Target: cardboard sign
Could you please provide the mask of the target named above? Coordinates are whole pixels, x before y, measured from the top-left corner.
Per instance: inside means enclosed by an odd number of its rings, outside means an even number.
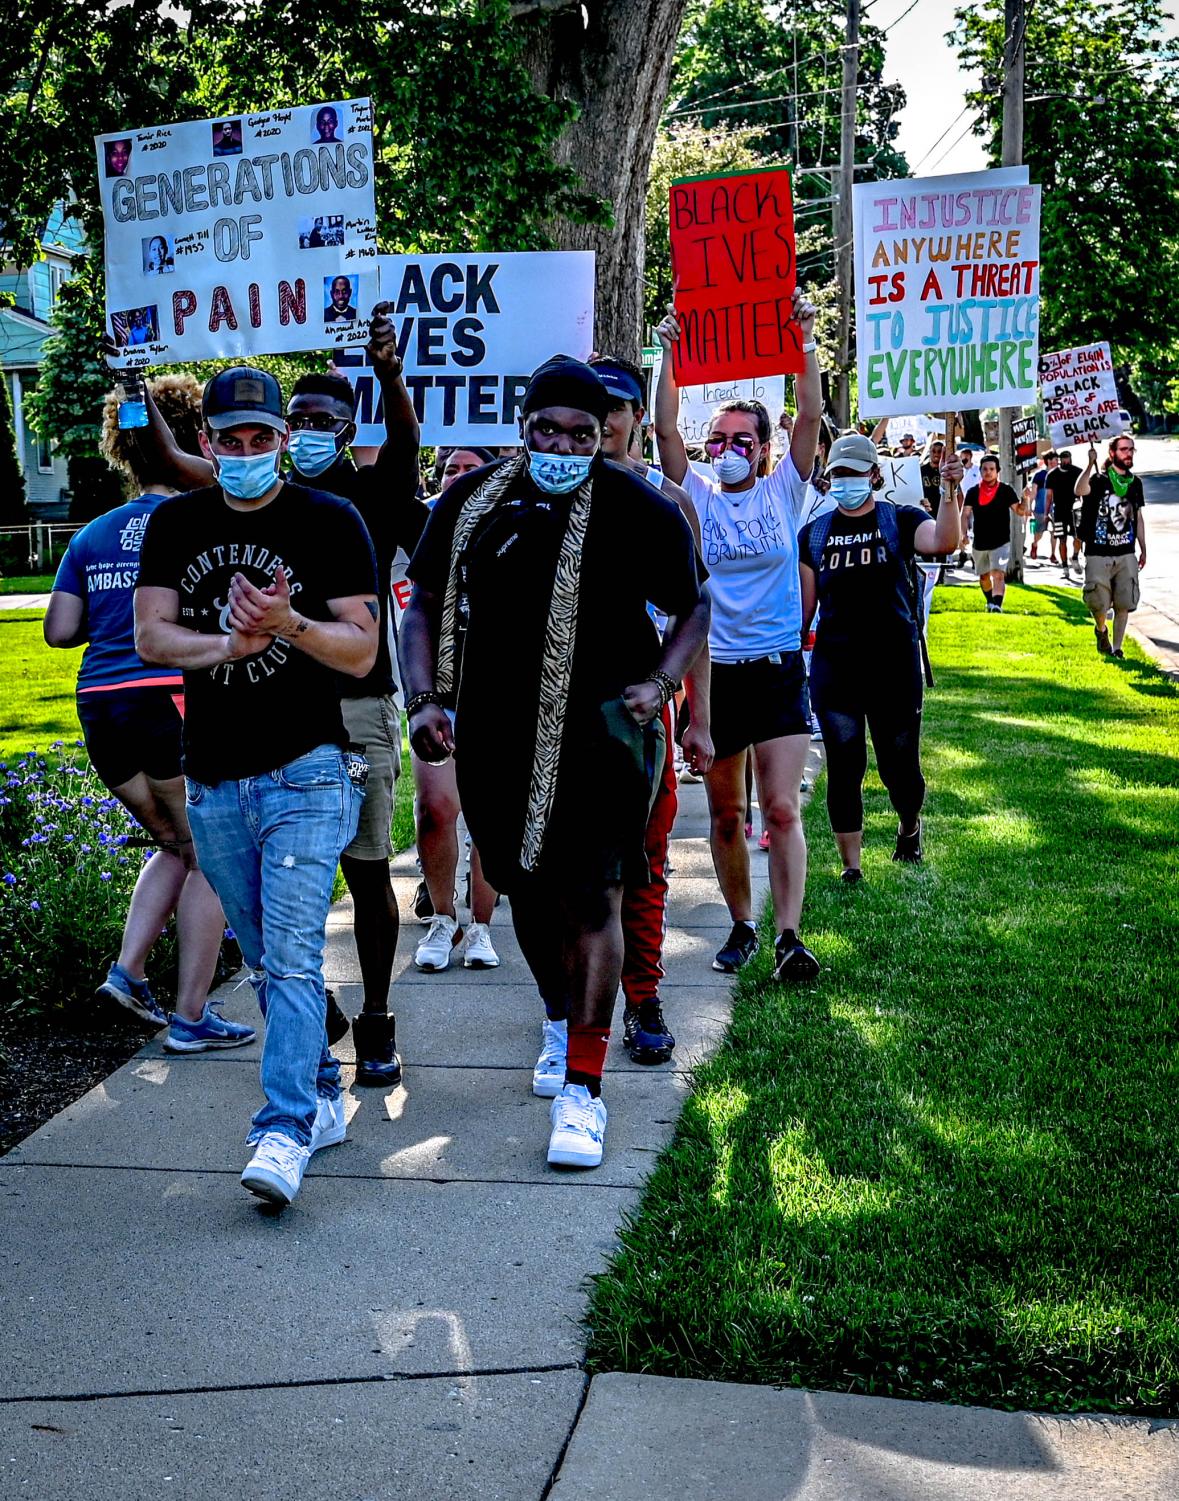
[[[407,385],[422,429],[422,444],[497,446],[521,442],[516,417],[533,370],[557,353],[585,359],[593,349],[595,256],[592,251],[377,257],[380,297],[390,303]],[[358,396],[358,445],[379,445],[385,438],[380,388],[361,351],[337,361],[353,381]]]
[[[857,347],[860,405],[862,415],[899,415],[1025,405],[1035,402],[1038,352],[1040,188],[1029,184],[1026,166],[931,178],[857,184],[853,190]]]
[[[718,407],[732,400],[758,400],[766,407],[773,430],[777,431],[777,423],[785,404],[786,376],[777,375],[722,382],[707,382],[701,385],[679,388],[680,406],[677,426],[686,444],[702,444],[710,429],[712,417]],[[651,379],[652,404],[662,365],[663,351],[661,345],[656,354]]]
[[[882,458],[879,465],[883,481],[883,487],[878,493],[882,498],[894,504],[906,503],[919,505],[923,504],[924,494],[921,482],[919,456],[905,458]]]
[[[371,105],[366,98],[111,133],[95,138],[104,223],[107,328],[129,367],[347,346],[367,340],[369,313],[377,294]]]
[[[1043,355],[1039,365],[1045,417],[1054,446],[1066,446],[1116,437],[1127,429],[1117,392],[1109,343],[1104,341],[1087,347]]]
[[[1012,427],[1016,466],[1025,474],[1035,469],[1038,455],[1038,439],[1036,419],[1032,417],[1021,417],[1013,421]]]
[[[682,387],[770,374],[801,372],[804,362],[801,331],[792,316],[797,272],[790,174],[784,166],[730,174],[683,179],[670,184],[670,239],[675,308],[681,324],[681,338],[674,352],[676,383]]]

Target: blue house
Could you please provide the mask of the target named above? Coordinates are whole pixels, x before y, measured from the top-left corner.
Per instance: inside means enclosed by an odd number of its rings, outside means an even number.
[[[27,268],[19,268],[0,251],[0,292],[10,294],[16,306],[0,308],[0,368],[8,385],[16,438],[17,454],[23,470],[30,512],[37,519],[64,519],[69,509],[67,462],[33,431],[27,417],[27,397],[36,388],[44,344],[52,332],[49,319],[62,284],[72,275],[75,264],[87,252],[80,225],[66,211],[66,204],[57,204],[41,235],[42,258]]]

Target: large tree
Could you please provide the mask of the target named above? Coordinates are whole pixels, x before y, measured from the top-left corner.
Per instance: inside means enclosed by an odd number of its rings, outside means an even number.
[[[1051,349],[1107,339],[1118,357],[1144,366],[1167,358],[1179,343],[1179,160],[1179,93],[1175,69],[1163,62],[1177,51],[1161,33],[1162,12],[1155,0],[1037,0],[1027,7],[1027,73],[1024,154],[1032,180],[1043,187],[1041,348]],[[958,10],[955,40],[979,86],[969,97],[981,112],[978,133],[989,141],[993,163],[1000,163],[1003,6],[1000,0],[984,0]]]

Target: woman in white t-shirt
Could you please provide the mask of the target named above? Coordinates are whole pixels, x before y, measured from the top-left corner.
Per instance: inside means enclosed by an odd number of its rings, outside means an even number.
[[[712,663],[711,728],[717,758],[706,777],[711,819],[710,840],[717,877],[733,923],[732,931],[712,963],[716,970],[734,973],[758,951],[745,832],[745,769],[748,752],[753,751],[769,848],[769,865],[777,934],[775,972],[781,980],[810,980],[818,974],[818,962],[797,936],[808,860],[799,807],[799,791],[810,741],[811,721],[802,652],[797,532],[803,522],[822,412],[822,391],[813,335],[815,308],[796,292],[792,320],[798,329],[806,367],[796,379],[797,412],[789,449],[771,475],[758,475],[769,455],[773,429],[766,409],[758,401],[730,401],[714,413],[705,446],[713,474],[704,476],[691,466],[677,425],[679,402],[671,353],[681,334],[673,312],[656,329],[666,352],[656,393],[655,420],[662,469],[688,493],[699,519],[713,605],[709,642]]]

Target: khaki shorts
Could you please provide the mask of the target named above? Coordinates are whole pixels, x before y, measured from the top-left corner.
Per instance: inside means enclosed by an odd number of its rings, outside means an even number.
[[[356,836],[343,853],[357,860],[378,860],[390,858],[392,853],[391,829],[395,784],[400,772],[401,738],[400,717],[392,695],[345,699],[341,703],[346,731],[352,744],[363,747],[370,768]]]
[[[1137,608],[1140,599],[1138,561],[1133,552],[1114,556],[1086,556],[1083,595],[1086,604],[1092,609],[1107,613],[1112,606],[1115,610],[1131,612]]]
[[[980,576],[993,572],[1005,572],[1010,558],[1010,544],[1005,544],[999,547],[987,550],[981,549],[973,549],[972,554],[976,572]]]

